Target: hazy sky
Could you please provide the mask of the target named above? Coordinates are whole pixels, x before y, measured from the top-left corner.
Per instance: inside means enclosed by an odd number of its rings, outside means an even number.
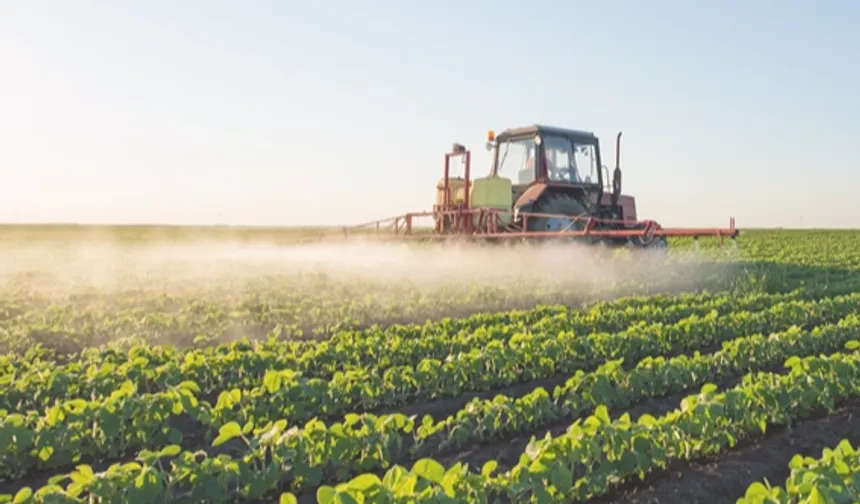
[[[604,164],[613,165],[613,135],[623,129],[624,192],[637,196],[640,213],[669,225],[724,225],[733,214],[741,226],[860,226],[860,25],[860,1],[705,0],[413,1],[404,0],[278,1],[95,1],[0,0],[0,221],[219,223],[276,225],[353,223],[431,207],[444,152],[455,140],[475,149],[476,171],[485,173],[489,158],[482,146],[487,130],[538,123],[595,131],[603,140]]]

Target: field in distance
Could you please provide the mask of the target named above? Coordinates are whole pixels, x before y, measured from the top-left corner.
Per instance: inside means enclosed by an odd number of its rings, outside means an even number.
[[[858,405],[860,393],[860,231],[754,230],[717,249],[712,241],[672,240],[668,257],[560,245],[492,247],[307,242],[328,230],[224,227],[76,226],[0,227],[0,493],[17,502],[737,502],[855,502],[860,471]]]

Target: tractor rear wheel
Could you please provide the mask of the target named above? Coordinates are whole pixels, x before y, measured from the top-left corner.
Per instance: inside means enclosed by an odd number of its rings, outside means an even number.
[[[570,195],[549,193],[543,195],[533,208],[533,212],[538,213],[557,214],[583,218],[579,220],[573,221],[564,218],[532,217],[527,220],[527,231],[539,232],[580,231],[586,227],[589,214],[580,202]]]

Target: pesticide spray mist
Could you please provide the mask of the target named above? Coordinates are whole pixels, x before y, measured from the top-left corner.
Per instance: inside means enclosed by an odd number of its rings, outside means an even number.
[[[0,282],[7,287],[14,285],[60,295],[79,289],[101,289],[107,294],[145,287],[167,291],[250,282],[260,278],[280,278],[286,282],[290,278],[311,275],[324,276],[333,282],[361,283],[370,289],[404,284],[423,292],[454,287],[472,289],[489,288],[544,287],[573,294],[589,292],[603,298],[635,292],[681,292],[712,288],[714,279],[729,277],[733,270],[732,261],[724,259],[734,249],[725,249],[719,262],[702,250],[672,251],[667,259],[655,251],[638,250],[630,253],[618,253],[601,247],[574,245],[567,243],[531,245],[427,244],[381,242],[367,239],[287,245],[273,243],[225,241],[123,243],[99,239],[64,243],[32,242],[0,248]]]
[[[30,242],[0,248],[0,296],[16,308],[0,314],[0,329],[9,333],[26,330],[26,324],[41,323],[45,308],[53,305],[56,319],[44,319],[44,324],[67,326],[66,332],[78,331],[64,314],[87,314],[79,320],[127,320],[132,311],[135,317],[198,317],[200,331],[212,333],[219,343],[243,336],[262,337],[276,332],[279,337],[323,337],[330,334],[347,319],[352,326],[417,322],[469,315],[476,312],[531,308],[538,304],[559,304],[571,306],[628,295],[720,290],[736,269],[725,248],[719,261],[704,252],[672,250],[668,257],[639,249],[633,254],[571,244],[507,245],[389,243],[366,240],[287,245],[261,242],[185,241],[122,243],[108,238],[59,242]],[[137,324],[125,334],[111,334],[109,338],[146,337],[150,342],[190,344],[196,336],[154,330],[149,334]],[[37,318],[25,321],[18,316],[22,311]],[[89,335],[88,339],[97,340],[105,335]],[[219,318],[230,314],[227,322]]]

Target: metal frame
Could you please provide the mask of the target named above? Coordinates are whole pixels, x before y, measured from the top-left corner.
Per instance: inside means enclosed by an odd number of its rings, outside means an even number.
[[[524,224],[529,217],[535,218],[546,217],[564,219],[571,221],[586,220],[585,228],[578,231],[524,231],[508,232],[500,231],[499,211],[490,209],[458,209],[407,213],[399,216],[342,228],[345,234],[362,229],[374,228],[377,233],[382,235],[383,231],[391,231],[391,237],[425,240],[445,240],[456,238],[491,241],[498,240],[541,238],[642,238],[646,243],[656,237],[690,237],[695,239],[708,236],[716,237],[720,244],[724,238],[733,239],[739,235],[739,231],[735,226],[735,219],[731,217],[727,228],[663,228],[656,221],[650,220],[637,221],[571,217],[566,215],[522,212]],[[440,233],[436,228],[426,228],[432,232],[414,233],[416,219],[449,216],[452,227]],[[599,224],[631,225],[641,226],[641,229],[597,229]],[[446,222],[440,217],[436,222]],[[477,216],[477,225],[473,224]]]

